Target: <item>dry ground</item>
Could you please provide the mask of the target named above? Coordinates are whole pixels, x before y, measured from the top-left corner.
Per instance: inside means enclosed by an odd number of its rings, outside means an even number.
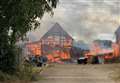
[[[42,78],[40,81],[36,82],[33,83],[115,83],[111,76],[112,75],[114,70],[117,65],[120,65],[120,64],[111,64],[113,65],[108,64],[100,65],[102,64],[98,65],[84,65],[70,64],[62,65],[58,64],[54,64],[54,66],[52,67],[50,67],[46,69],[40,74]],[[119,81],[118,83],[120,83]]]

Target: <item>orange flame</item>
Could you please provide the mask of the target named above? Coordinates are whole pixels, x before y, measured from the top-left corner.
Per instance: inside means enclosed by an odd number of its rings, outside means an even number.
[[[120,54],[119,50],[119,46],[115,43],[112,44],[112,48],[110,49],[101,49],[98,44],[94,43],[90,51],[91,52],[86,53],[85,56],[88,57],[93,56],[99,54],[103,54],[105,59],[112,59],[114,57],[118,57]]]
[[[40,49],[39,45],[35,44],[27,44],[27,47],[28,49],[31,53],[32,54],[36,56],[40,56],[41,54],[41,47]]]
[[[53,51],[52,53],[47,55],[47,57],[50,63],[51,62],[59,62],[60,64],[61,60],[66,60],[70,59],[70,54],[67,52],[65,52],[57,50],[58,51]]]
[[[115,43],[114,44],[113,42],[112,47],[114,51],[114,54],[113,52],[114,57],[118,57],[120,54],[119,49],[119,45]]]

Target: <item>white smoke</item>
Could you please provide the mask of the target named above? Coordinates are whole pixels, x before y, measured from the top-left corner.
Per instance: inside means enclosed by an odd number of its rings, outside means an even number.
[[[118,0],[60,0],[60,3],[59,3],[57,8],[54,11],[54,15],[52,18],[49,14],[45,14],[41,22],[41,24],[40,28],[36,30],[31,32],[31,34],[32,34],[39,40],[42,35],[48,31],[53,24],[57,22],[72,36],[76,38],[76,40],[82,40],[89,41],[93,40],[96,36],[98,34],[104,33],[109,34],[114,34],[115,30],[117,29],[120,24],[120,1]],[[30,35],[29,37],[31,37]]]

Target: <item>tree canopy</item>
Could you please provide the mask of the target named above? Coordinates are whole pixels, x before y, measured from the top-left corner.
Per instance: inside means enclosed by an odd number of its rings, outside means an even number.
[[[53,8],[57,8],[56,7],[58,0],[0,0],[0,39],[0,70],[5,71],[7,71],[9,69],[13,69],[15,58],[15,44],[18,38],[22,38],[28,31],[36,28],[36,26],[40,24],[36,19],[36,18],[40,18],[41,19],[43,17],[44,13],[49,12],[53,13]]]

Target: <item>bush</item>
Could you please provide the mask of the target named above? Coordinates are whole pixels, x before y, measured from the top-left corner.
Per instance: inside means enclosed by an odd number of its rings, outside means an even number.
[[[0,80],[1,82],[11,80],[18,80],[18,78],[14,75],[10,75],[6,73],[4,73],[0,71]]]
[[[0,81],[3,83],[4,82],[8,83],[8,82],[5,81],[9,81],[9,83],[13,83],[15,83],[12,81],[20,81],[16,83],[21,83],[21,81],[24,81],[26,83],[28,81],[36,81],[40,79],[40,77],[38,76],[41,71],[42,68],[36,68],[32,66],[32,65],[28,63],[25,63],[19,67],[18,71],[16,71],[13,75],[6,73],[0,71]],[[10,82],[11,81],[13,82]]]
[[[17,70],[16,74],[20,80],[31,80],[33,72],[32,74],[32,66],[28,63],[24,63],[24,64],[20,66],[18,72]]]

